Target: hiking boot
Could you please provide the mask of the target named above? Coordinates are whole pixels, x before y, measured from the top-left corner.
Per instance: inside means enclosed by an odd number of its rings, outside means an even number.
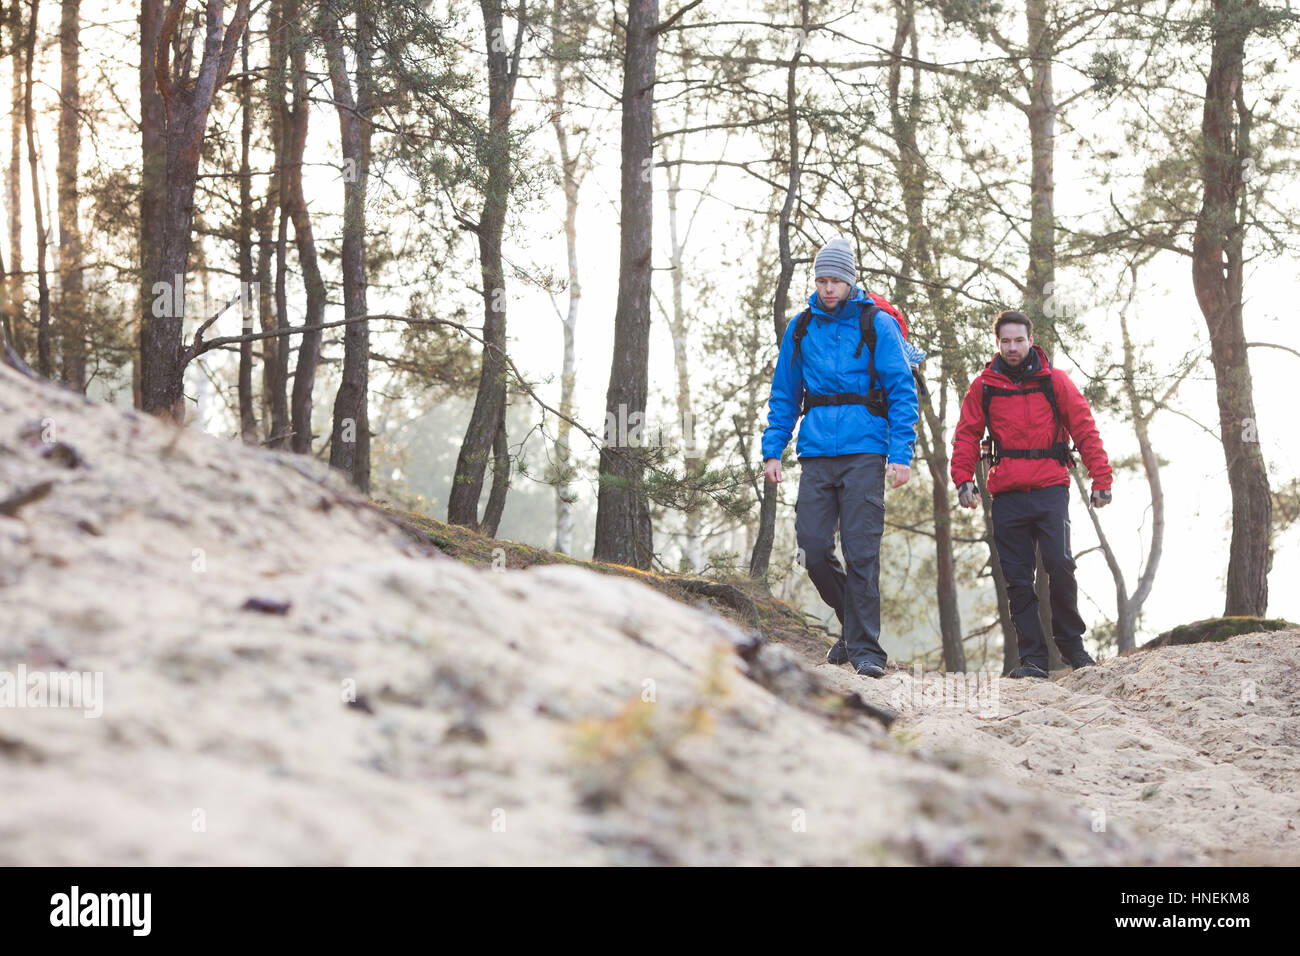
[[[849,660],[847,648],[841,637],[829,650],[826,657],[827,662],[834,665],[841,665],[847,663]]]
[[[1007,676],[1014,679],[1027,678],[1050,679],[1049,674],[1043,669],[1031,663],[1023,663],[1009,672]]]
[[[878,679],[884,677],[884,668],[877,664],[870,662],[863,662],[855,665],[855,672],[859,675]]]
[[[1081,647],[1068,653],[1062,652],[1062,659],[1073,669],[1077,669],[1083,667],[1095,666],[1096,662],[1088,653],[1086,650]]]

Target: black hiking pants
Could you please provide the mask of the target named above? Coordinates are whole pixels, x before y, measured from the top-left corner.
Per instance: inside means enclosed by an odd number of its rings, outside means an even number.
[[[995,544],[1006,581],[1012,619],[1017,632],[1020,663],[1048,669],[1048,652],[1038,613],[1039,603],[1034,587],[1036,545],[1050,580],[1050,600],[1054,641],[1065,657],[1081,647],[1085,625],[1078,612],[1075,566],[1070,547],[1069,484],[1059,484],[1027,491],[1002,492],[993,496],[992,510]]]
[[[841,623],[849,660],[855,667],[869,662],[883,667],[888,658],[880,643],[879,547],[884,524],[885,455],[872,453],[800,457],[801,472],[796,505],[796,537],[805,567],[821,598],[834,610]],[[847,573],[835,553],[835,529],[838,522]]]

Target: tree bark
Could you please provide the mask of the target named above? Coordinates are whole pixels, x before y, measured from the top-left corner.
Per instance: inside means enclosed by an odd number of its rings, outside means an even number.
[[[145,276],[151,298],[143,316],[141,387],[143,410],[169,416],[178,423],[184,420],[183,377],[186,359],[182,338],[186,280],[193,215],[193,199],[208,115],[216,91],[228,75],[247,19],[249,0],[239,0],[228,30],[223,28],[223,3],[219,0],[206,0],[204,50],[197,72],[191,75],[193,49],[177,34],[186,0],[173,0],[158,28],[153,76],[163,107],[166,186],[161,198],[161,238],[156,271]]]
[[[567,419],[573,418],[576,381],[576,329],[581,293],[577,254],[577,223],[578,200],[582,174],[580,170],[582,151],[572,155],[564,117],[568,80],[561,60],[557,57],[553,65],[555,106],[551,121],[557,137],[565,197],[565,233],[568,274],[568,306],[563,321],[563,339],[560,414],[554,446],[556,461],[556,551],[567,555],[572,551],[574,493],[568,480],[571,426]],[[561,24],[565,22],[562,0],[553,0],[551,29],[552,47],[558,48],[562,41]]]
[[[286,36],[290,28],[285,16],[285,0],[272,0],[267,21],[269,53],[267,84],[270,106],[267,124],[273,158],[272,171],[264,201],[255,218],[258,240],[258,259],[257,268],[259,320],[262,332],[278,331],[289,325],[277,292],[275,265],[278,258],[280,229],[278,224],[284,209],[286,138],[283,102],[288,79],[287,66],[288,57]],[[287,377],[289,337],[280,335],[262,340],[262,401],[265,444],[273,448],[284,448],[291,444],[291,426]]]
[[[250,31],[246,30],[241,40],[241,71],[244,75],[240,82],[241,119],[239,224],[238,231],[238,257],[241,287],[240,304],[242,334],[252,332],[253,311],[252,290],[254,281],[252,251],[253,212],[252,207],[250,154],[253,120],[252,88],[249,67]],[[252,372],[254,353],[252,340],[241,343],[238,371],[238,397],[241,440],[247,444],[258,444],[257,421],[252,384]]]
[[[160,273],[161,249],[161,215],[166,187],[165,108],[156,83],[156,64],[164,9],[163,0],[141,0],[140,29],[141,52],[140,65],[141,139],[141,201],[139,231],[140,297],[133,328],[137,344],[132,371],[134,408],[143,408],[143,391],[142,387],[145,343],[145,316],[150,313],[154,297],[152,284]]]
[[[789,167],[785,195],[778,221],[778,251],[780,266],[773,303],[773,325],[778,352],[787,326],[788,296],[793,277],[794,267],[790,238],[792,213],[800,188],[801,168],[796,86],[797,71],[809,25],[809,0],[800,0],[800,30],[793,54],[786,68],[786,129]],[[778,499],[778,485],[764,480],[757,535],[751,557],[749,571],[751,578],[766,582],[771,553],[775,538],[775,524]]]
[[[1054,292],[1055,273],[1054,158],[1054,140],[1057,109],[1054,97],[1052,64],[1055,54],[1055,37],[1048,24],[1048,0],[1026,0],[1028,35],[1027,54],[1030,60],[1031,74],[1027,115],[1030,133],[1031,163],[1031,193],[1029,259],[1026,283],[1026,309],[1035,326],[1035,343],[1043,347],[1050,357],[1054,351],[1056,333],[1051,320],[1057,309],[1047,306]]]
[[[510,482],[511,464],[508,448],[504,411],[499,425],[493,446],[494,459],[492,480],[482,526],[483,533],[490,537],[496,537],[499,524],[503,513]]]
[[[981,490],[981,506],[989,555],[989,566],[994,585],[1000,625],[1003,641],[1003,676],[1019,665],[1018,639],[1010,608],[1007,585],[996,547],[991,506],[991,498],[984,490],[987,486],[987,469],[982,460],[977,466],[978,486]]]
[[[30,377],[34,377],[29,367],[16,352],[11,343],[6,313],[6,322],[0,325],[0,363],[12,368],[21,373]],[[0,274],[4,273],[4,265],[3,256],[0,254]]]
[[[82,240],[79,225],[78,176],[80,115],[79,59],[80,43],[80,0],[63,0],[60,36],[61,68],[61,96],[58,144],[58,209],[60,244],[59,262],[60,280],[60,332],[62,340],[62,381],[84,394],[86,386],[86,322],[82,269]]]
[[[1135,356],[1125,313],[1120,312],[1120,321],[1124,354],[1123,365],[1123,386],[1139,445],[1139,449],[1151,495],[1152,517],[1152,534],[1147,557],[1136,588],[1131,596],[1117,557],[1095,509],[1088,509],[1102,552],[1115,583],[1117,608],[1116,619],[1117,650],[1121,653],[1132,651],[1136,645],[1136,628],[1142,607],[1150,593],[1161,556],[1165,522],[1163,493],[1160,479],[1159,460],[1150,441],[1149,421],[1159,406],[1154,406],[1149,413],[1143,410],[1135,384]],[[1089,493],[1081,474],[1075,472],[1074,483],[1086,508],[1089,500]]]
[[[366,300],[365,237],[365,197],[370,154],[372,95],[370,72],[370,25],[365,9],[357,11],[355,34],[355,93],[347,71],[337,27],[328,10],[321,14],[332,89],[337,106],[344,159],[344,217],[342,252],[345,315],[349,317],[367,315]],[[330,465],[348,474],[356,487],[367,493],[370,487],[370,464],[368,399],[369,323],[361,321],[347,325],[344,337],[344,361],[342,379],[334,402]]]
[[[689,351],[690,318],[685,301],[685,249],[701,203],[712,186],[720,167],[716,166],[683,230],[680,222],[678,201],[681,193],[682,164],[678,163],[667,170],[667,200],[669,244],[669,273],[672,292],[670,309],[664,310],[671,337],[676,385],[676,401],[678,420],[683,438],[694,433],[695,420],[690,382]],[[707,496],[691,490],[682,506],[685,513],[685,558],[691,569],[698,572],[704,567],[704,506]],[[684,449],[684,472],[692,483],[698,482],[707,469],[709,456],[700,452],[698,448]],[[681,136],[679,159],[685,159],[688,138]],[[688,122],[692,112],[688,106],[683,121]]]
[[[506,384],[503,357],[506,346],[506,288],[501,248],[512,178],[510,142],[510,121],[524,27],[521,6],[513,55],[507,51],[503,38],[503,13],[501,0],[480,0],[487,47],[490,128],[481,156],[488,173],[482,210],[476,230],[479,242],[484,312],[484,342],[478,389],[475,404],[460,448],[448,504],[448,522],[473,528],[479,527],[478,510],[487,462],[505,422]]]
[[[287,173],[283,163],[287,144],[282,144],[278,197],[280,203],[274,249],[275,280],[274,289],[274,309],[277,329],[284,333],[290,329],[287,284],[288,276],[287,247],[288,225],[286,190]],[[292,337],[282,333],[274,359],[276,383],[281,385],[275,396],[276,405],[273,414],[273,420],[276,426],[275,439],[270,443],[273,448],[290,448],[293,438],[286,392],[288,379],[289,359],[292,346]]]
[[[12,328],[8,306],[7,293],[7,276],[4,266],[3,254],[0,252],[0,276],[4,277],[5,285],[3,290],[4,294],[0,295],[0,361],[8,363],[9,357],[12,352]]]
[[[1050,597],[1050,577],[1047,572],[1040,551],[1036,550],[1035,577],[1035,592],[1038,602],[1038,611],[1039,621],[1045,638],[1049,670],[1057,670],[1066,666],[1054,639]]]
[[[1209,332],[1220,417],[1220,428],[1232,503],[1232,520],[1224,615],[1265,616],[1268,602],[1268,573],[1271,567],[1272,502],[1253,401],[1253,386],[1243,325],[1244,258],[1243,247],[1246,208],[1245,161],[1250,156],[1250,116],[1242,89],[1245,40],[1251,31],[1250,15],[1258,5],[1240,0],[1213,0],[1212,50],[1202,117],[1202,205],[1197,218],[1192,247],[1192,276],[1195,293]]]
[[[1052,66],[1055,55],[1055,36],[1048,22],[1048,0],[1026,0],[1027,48],[1031,71],[1027,116],[1030,130],[1031,178],[1029,260],[1026,279],[1026,310],[1034,324],[1034,340],[1051,358],[1056,342],[1056,332],[1051,320],[1055,313],[1053,296],[1055,280],[1054,151],[1055,122],[1057,110],[1054,95]],[[1040,554],[1036,559],[1035,584],[1040,620],[1047,646],[1049,670],[1064,666],[1053,636],[1050,602],[1050,581]]]
[[[304,194],[302,172],[308,133],[310,110],[307,87],[306,35],[300,26],[302,0],[287,0],[285,14],[286,31],[292,66],[292,110],[285,111],[283,126],[287,143],[287,162],[283,172],[287,211],[294,227],[295,245],[306,293],[305,328],[312,329],[323,321],[327,295],[314,239],[314,233]],[[311,453],[313,437],[311,421],[314,385],[320,359],[322,332],[304,331],[299,342],[292,394],[292,450],[304,454]]]
[[[257,259],[258,315],[260,331],[268,333],[276,331],[278,326],[275,312],[273,271],[274,245],[273,231],[279,206],[279,174],[273,169],[265,197],[254,218],[257,235],[258,254]],[[279,374],[279,349],[288,347],[282,336],[261,339],[262,365],[262,384],[260,401],[263,441],[270,447],[280,447],[283,443],[283,437],[288,427],[286,390],[287,384]],[[274,123],[271,123],[273,152],[279,152]]]
[[[892,128],[897,150],[895,165],[908,225],[908,251],[901,266],[898,302],[906,314],[910,305],[909,281],[913,271],[918,272],[927,289],[940,289],[943,284],[936,272],[924,206],[925,166],[916,135],[922,105],[917,34],[913,0],[895,0],[896,32],[893,44],[888,83]],[[935,530],[936,564],[936,589],[945,672],[966,672],[966,662],[957,591],[949,483],[949,458],[944,437],[948,381],[944,375],[938,391],[940,407],[937,413],[933,406],[933,396],[917,395],[921,416],[917,434],[932,480],[932,514]],[[906,46],[912,63],[911,87],[904,105],[902,93],[902,58]],[[955,354],[955,343],[950,324],[939,321],[944,356]]]
[[[631,435],[637,419],[644,418],[647,400],[653,204],[653,108],[658,40],[658,0],[629,0],[622,98],[622,147],[620,261],[612,363],[607,391],[606,423],[622,434],[624,422]],[[607,435],[606,446],[602,448],[594,552],[595,559],[648,570],[654,555],[648,502],[635,446],[611,450],[610,439],[618,435]]]
[[[25,113],[23,109],[26,68],[24,62],[24,35],[21,3],[16,2],[10,7],[8,21],[12,67],[11,106],[11,147],[8,178],[9,271],[6,276],[7,305],[6,309],[11,345],[19,356],[27,355],[24,326],[26,321],[24,279],[23,275],[21,169],[23,136],[25,127]]]
[[[1124,613],[1119,620],[1118,651],[1132,651],[1136,645],[1136,625],[1143,606],[1151,591],[1162,554],[1165,514],[1159,459],[1152,445],[1149,430],[1149,419],[1159,408],[1154,406],[1149,414],[1143,413],[1135,384],[1135,358],[1126,317],[1122,312],[1120,317],[1125,359],[1125,392],[1128,400],[1151,497],[1152,517],[1152,529],[1147,559],[1134,592],[1125,602]]]
[[[48,235],[46,231],[39,179],[39,164],[35,141],[35,120],[33,98],[33,73],[35,54],[35,43],[38,24],[39,0],[32,0],[24,58],[25,78],[23,99],[28,157],[37,243],[38,312],[37,341],[37,372],[43,378],[51,378],[53,371],[51,348],[50,301],[47,266]]]

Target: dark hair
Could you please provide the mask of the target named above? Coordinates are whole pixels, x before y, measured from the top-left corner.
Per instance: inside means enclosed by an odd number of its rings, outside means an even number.
[[[1002,310],[996,317],[994,323],[994,328],[995,336],[1000,336],[1001,327],[1006,324],[1021,324],[1025,326],[1028,334],[1032,336],[1032,325],[1031,321],[1024,313],[1014,310]]]

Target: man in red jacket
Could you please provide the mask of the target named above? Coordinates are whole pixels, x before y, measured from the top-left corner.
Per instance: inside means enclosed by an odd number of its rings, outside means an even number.
[[[993,324],[999,352],[973,381],[964,399],[953,442],[951,476],[958,489],[959,503],[966,508],[977,508],[980,496],[973,479],[983,434],[988,428],[990,466],[986,482],[991,497],[995,544],[1006,580],[1012,618],[1017,631],[1020,666],[1010,671],[1009,677],[1049,677],[1047,647],[1038,616],[1038,600],[1034,589],[1035,545],[1050,577],[1050,594],[1054,639],[1064,659],[1074,668],[1095,664],[1083,646],[1084,623],[1079,614],[1070,539],[1068,466],[1073,464],[1068,442],[1072,437],[1092,479],[1090,506],[1100,508],[1111,501],[1112,472],[1087,401],[1063,371],[1052,368],[1045,352],[1033,343],[1031,322],[1022,312],[1000,311]]]

